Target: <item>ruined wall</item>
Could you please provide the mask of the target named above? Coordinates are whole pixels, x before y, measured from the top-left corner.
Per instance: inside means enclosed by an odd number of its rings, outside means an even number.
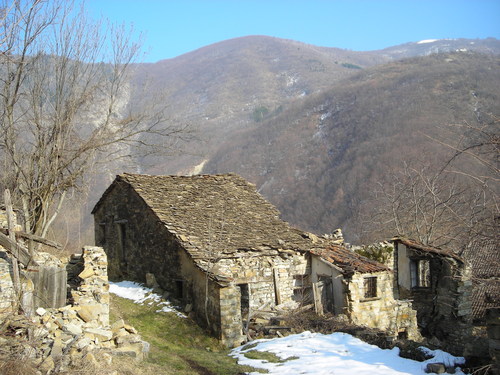
[[[463,354],[466,344],[472,338],[472,327],[470,323],[472,283],[470,279],[471,275],[468,266],[453,258],[441,255],[417,253],[403,244],[399,243],[396,249],[397,253],[395,259],[398,269],[398,282],[396,286],[397,295],[401,298],[412,299],[413,307],[417,312],[418,324],[422,335],[439,340],[442,347],[455,354]],[[410,265],[410,259],[428,259],[430,274],[428,287],[411,287]]]
[[[103,249],[98,247],[84,247],[82,254],[73,255],[66,266],[69,278],[69,304],[58,308],[37,308],[30,317],[11,313],[6,324],[14,324],[19,340],[15,345],[25,345],[24,351],[30,355],[30,359],[39,364],[45,373],[52,373],[56,367],[62,371],[71,363],[81,363],[82,358],[95,360],[92,353],[105,351],[110,355],[124,355],[142,358],[148,354],[149,344],[141,340],[135,329],[120,320],[110,326],[109,319],[109,287],[107,273],[107,260]],[[0,293],[0,301],[4,301],[5,294],[8,290],[1,288]],[[5,264],[4,259],[0,257],[0,270],[3,274]],[[109,356],[108,361],[113,360]]]
[[[347,314],[348,312],[346,309],[346,296],[345,291],[346,287],[343,276],[342,272],[331,264],[327,264],[318,257],[314,256],[311,261],[312,267],[312,275],[311,279],[313,283],[317,282],[321,276],[331,277],[332,282],[333,296],[334,314]]]
[[[308,255],[297,252],[293,254],[284,254],[272,256],[257,255],[252,257],[244,257],[225,259],[221,259],[215,266],[218,272],[230,277],[235,285],[248,284],[250,299],[250,308],[255,310],[273,307],[279,304],[290,303],[294,301],[294,292],[297,287],[296,282],[296,276],[303,276],[310,273],[310,261]]]
[[[143,200],[126,184],[118,184],[107,195],[94,214],[95,236],[96,244],[103,247],[108,256],[109,264],[109,277],[113,280],[128,279],[146,282],[146,273],[153,273],[159,285],[165,290],[173,294],[177,293],[176,281],[182,278],[180,273],[181,265],[179,256],[180,248],[172,235],[167,232],[165,227],[145,204]]]
[[[409,301],[398,301],[394,299],[393,292],[393,274],[387,271],[367,274],[354,274],[348,284],[349,298],[349,307],[351,319],[356,325],[363,325],[384,330],[396,337],[399,335],[406,338],[417,340],[421,338],[417,328],[416,311],[411,308]],[[377,277],[377,290],[376,297],[370,298],[365,298],[365,292],[364,283],[366,277]]]

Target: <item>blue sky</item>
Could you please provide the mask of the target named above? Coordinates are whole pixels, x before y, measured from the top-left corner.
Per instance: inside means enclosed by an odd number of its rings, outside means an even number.
[[[104,17],[115,23],[133,24],[136,31],[144,33],[144,47],[148,53],[143,61],[152,62],[174,57],[219,41],[249,35],[266,35],[295,40],[320,46],[359,50],[373,50],[413,41],[448,38],[479,38],[494,37],[500,40],[500,0],[251,0],[87,0],[87,8],[93,17]]]

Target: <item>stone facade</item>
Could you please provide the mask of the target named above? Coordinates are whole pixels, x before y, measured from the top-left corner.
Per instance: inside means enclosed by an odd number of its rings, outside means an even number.
[[[332,246],[322,251],[313,253],[312,262],[312,284],[321,283],[322,297],[326,288],[330,288],[334,303],[325,309],[336,314],[345,314],[353,324],[382,330],[387,332],[389,336],[412,339],[417,341],[422,339],[417,327],[416,312],[408,301],[395,300],[393,292],[393,273],[389,268],[340,246]]]
[[[117,177],[93,210],[97,245],[103,246],[109,257],[109,277],[116,279],[126,278],[144,282],[147,273],[152,273],[162,289],[190,309],[193,317],[199,324],[207,328],[229,346],[238,345],[244,340],[244,322],[253,311],[297,301],[297,279],[311,272],[308,255],[309,249],[326,246],[328,240],[314,237],[293,228],[279,219],[279,212],[256,192],[255,187],[237,175],[195,176],[190,177],[133,175],[126,174]]]
[[[413,307],[417,312],[418,325],[423,336],[438,340],[445,349],[453,353],[462,355],[468,342],[472,339],[471,312],[471,298],[472,286],[470,270],[462,258],[449,251],[420,244],[412,240],[401,238],[394,239],[395,249],[394,266],[396,274],[395,287],[395,293],[397,297],[411,299]]]

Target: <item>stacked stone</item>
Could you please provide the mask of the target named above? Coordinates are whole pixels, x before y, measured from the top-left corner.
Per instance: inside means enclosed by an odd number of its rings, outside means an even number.
[[[79,281],[70,288],[71,299],[73,304],[58,308],[38,308],[31,318],[21,315],[9,317],[7,324],[10,328],[15,330],[18,337],[30,337],[31,344],[26,344],[22,352],[29,352],[29,358],[35,362],[44,373],[51,373],[57,366],[60,371],[69,365],[80,363],[87,360],[97,364],[94,354],[97,353],[108,362],[112,362],[112,355],[126,355],[139,359],[143,359],[149,351],[149,344],[143,341],[135,329],[120,320],[109,326],[109,285],[107,275],[107,260],[103,249],[98,247],[84,247],[82,255],[73,255],[67,267],[80,272],[76,275],[72,274],[73,278]],[[0,282],[4,273],[8,273],[10,265],[0,258]],[[5,290],[2,283],[2,295]]]
[[[80,282],[75,288],[71,290],[71,299],[75,308],[78,307],[78,315],[90,328],[101,327],[109,327],[109,286],[107,272],[107,258],[102,248],[96,247],[84,247],[83,252],[81,256],[76,255],[72,256],[72,261],[78,260],[83,269],[78,275]]]
[[[0,322],[3,316],[12,312],[13,301],[14,295],[14,289],[11,277],[11,262],[5,253],[0,250],[0,296],[1,294],[0,303]]]

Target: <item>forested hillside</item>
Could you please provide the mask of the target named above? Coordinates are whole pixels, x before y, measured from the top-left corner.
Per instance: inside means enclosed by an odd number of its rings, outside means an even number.
[[[140,106],[159,101],[170,124],[179,127],[188,126],[190,132],[182,135],[187,141],[174,144],[167,158],[153,154],[122,159],[100,169],[90,191],[88,202],[78,215],[63,215],[64,223],[83,216],[86,222],[76,224],[87,231],[86,239],[92,237],[88,212],[115,174],[125,171],[158,174],[213,173],[236,172],[256,184],[262,194],[279,208],[284,218],[296,226],[320,233],[342,227],[350,241],[363,241],[364,225],[359,208],[371,208],[374,188],[399,169],[404,161],[439,168],[452,151],[438,142],[458,142],[462,135],[446,125],[468,122],[477,124],[487,120],[487,114],[499,115],[499,63],[500,43],[497,39],[475,40],[445,40],[406,44],[379,51],[359,52],[313,46],[293,41],[261,36],[254,36],[224,41],[157,64],[137,64],[128,99],[128,106]]]
[[[234,134],[207,163],[204,171],[211,173],[234,171],[257,183],[262,194],[279,207],[285,219],[301,227],[317,232],[329,232],[338,227],[346,229],[351,239],[357,239],[350,234],[360,229],[356,216],[361,205],[365,204],[379,181],[402,166],[403,162],[414,164],[418,163],[443,165],[451,151],[437,141],[456,143],[461,135],[446,125],[466,122],[476,124],[480,121],[487,121],[486,114],[500,112],[500,59],[491,56],[463,53],[433,55],[395,62],[365,70],[340,82],[330,89],[324,91],[285,111],[276,117],[263,122],[256,128]]]

